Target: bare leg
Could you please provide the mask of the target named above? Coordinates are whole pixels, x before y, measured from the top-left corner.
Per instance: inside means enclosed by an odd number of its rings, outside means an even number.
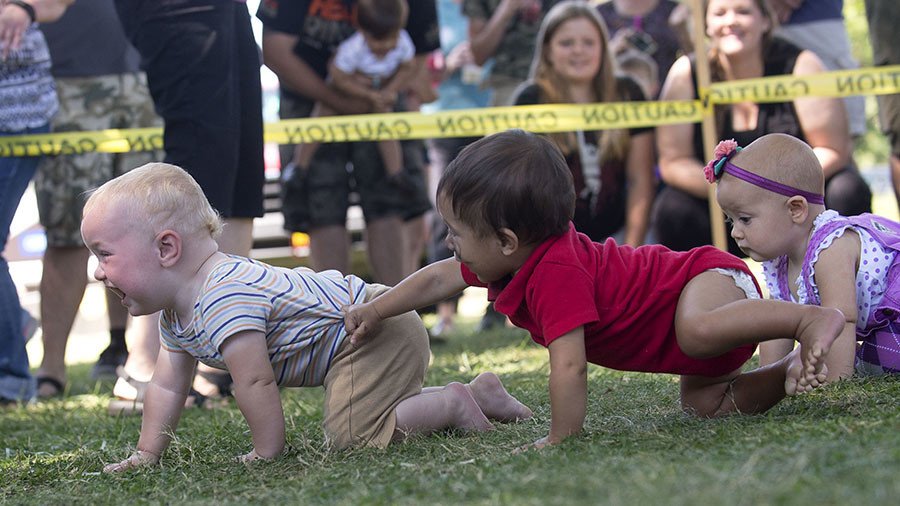
[[[759,347],[759,351],[760,365],[763,366],[771,364],[776,362],[789,354],[794,347],[796,343],[793,339],[777,339],[761,343]]]
[[[310,239],[310,267],[316,271],[334,269],[346,274],[349,269],[349,243],[346,229],[342,224],[317,228],[309,231]]]
[[[836,309],[796,304],[784,301],[766,300],[748,300],[742,291],[735,286],[732,278],[713,272],[706,272],[697,276],[685,287],[679,300],[675,321],[679,346],[689,356],[703,358],[717,356],[739,346],[788,337],[796,339],[801,345],[801,358],[806,381],[812,381],[823,371],[824,357],[844,326],[845,319],[842,313]]]
[[[425,222],[425,215],[408,220],[403,224],[404,232],[405,255],[404,276],[409,276],[420,268],[425,247],[428,240],[428,228]]]
[[[296,145],[293,161],[299,170],[308,170],[315,154],[318,149],[320,143],[316,142],[311,142]],[[312,118],[336,115],[334,111],[318,101],[313,107],[309,117]]]
[[[798,348],[776,362],[742,374],[737,371],[719,378],[711,378],[696,376],[681,376],[681,398],[682,406],[685,411],[700,417],[716,417],[736,413],[752,414],[765,412],[785,397],[806,390],[798,390],[802,372],[802,364],[800,360],[800,349]],[[825,374],[820,374],[815,381],[816,385],[825,380]]]
[[[87,262],[90,252],[84,247],[51,247],[45,252],[42,264],[42,277],[40,285],[40,305],[42,325],[43,359],[35,377],[48,377],[65,384],[66,377],[65,354],[69,336],[87,285]],[[38,392],[38,397],[49,397],[59,393],[52,385],[42,384]]]
[[[219,245],[219,250],[225,253],[233,254],[243,256],[249,256],[252,246],[253,237],[252,239],[253,218],[226,218],[224,221],[225,225],[221,235],[217,241]]]
[[[487,418],[505,423],[530,419],[534,415],[531,410],[506,391],[499,377],[494,372],[484,372],[466,385],[482,412]],[[441,391],[447,387],[424,387],[421,393],[432,393]]]
[[[403,223],[399,217],[387,217],[371,221],[367,227],[366,239],[369,259],[376,281],[390,286],[397,285],[404,277],[404,254]]]
[[[400,142],[395,140],[386,140],[377,142],[377,147],[385,167],[386,172],[388,176],[394,176],[400,173],[403,168],[403,160]]]
[[[533,411],[520,402],[506,391],[499,377],[494,372],[486,372],[479,375],[472,381],[468,385],[476,401],[484,414],[490,419],[502,422],[513,422],[530,419],[533,415]]]
[[[464,384],[453,382],[442,388],[430,390],[404,400],[396,407],[396,427],[393,440],[400,440],[412,434],[426,434],[446,428],[457,428],[465,430],[478,431],[492,430],[493,426],[482,412],[469,389]]]

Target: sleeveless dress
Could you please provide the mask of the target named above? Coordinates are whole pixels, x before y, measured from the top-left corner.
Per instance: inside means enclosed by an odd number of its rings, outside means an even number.
[[[849,228],[859,235],[861,244],[859,267],[856,277],[857,306],[858,316],[856,328],[858,343],[856,357],[856,369],[859,374],[868,375],[893,374],[900,372],[900,284],[897,252],[900,248],[900,224],[875,215],[865,214],[854,217],[845,217],[832,210],[828,210],[816,217],[799,277],[796,281],[797,291],[796,299],[791,295],[788,279],[788,258],[784,256],[763,263],[763,272],[772,298],[804,304],[822,305],[815,279],[815,265],[820,254]]]

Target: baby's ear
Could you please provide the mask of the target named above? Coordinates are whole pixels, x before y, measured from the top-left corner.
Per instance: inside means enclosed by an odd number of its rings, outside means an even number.
[[[805,222],[809,215],[809,204],[806,198],[801,196],[793,196],[788,199],[787,206],[788,210],[791,215],[792,221],[796,224],[800,224]]]
[[[170,229],[166,229],[159,233],[156,238],[155,243],[160,264],[165,267],[170,267],[176,263],[180,258],[182,251],[182,241],[178,233]]]
[[[505,255],[510,255],[516,252],[520,245],[519,240],[515,232],[508,228],[501,228],[499,231],[499,239],[501,247],[501,252]]]

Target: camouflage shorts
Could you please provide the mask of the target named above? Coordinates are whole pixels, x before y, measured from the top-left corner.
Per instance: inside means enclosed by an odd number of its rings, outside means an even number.
[[[135,167],[164,158],[161,151],[127,153],[91,153],[50,157],[45,157],[40,163],[35,182],[40,221],[46,232],[49,247],[81,247],[80,223],[86,192]],[[143,72],[87,78],[64,78],[56,80],[60,104],[59,112],[52,121],[52,130],[58,132],[129,128],[162,127],[162,120],[156,115]]]

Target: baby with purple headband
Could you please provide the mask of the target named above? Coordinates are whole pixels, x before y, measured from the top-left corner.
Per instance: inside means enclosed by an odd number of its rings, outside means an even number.
[[[812,148],[797,138],[782,133],[762,136],[742,150],[733,140],[722,141],[716,148],[715,157],[704,169],[708,182],[717,182],[716,197],[731,226],[731,234],[741,250],[754,260],[762,262],[767,286],[772,298],[839,309],[846,317],[844,329],[832,345],[825,360],[828,382],[851,376],[854,371],[867,375],[900,373],[900,268],[895,268],[900,242],[900,224],[869,213],[848,218],[825,208],[823,170]],[[760,345],[760,366],[774,363],[792,351],[793,341],[767,341]]]

